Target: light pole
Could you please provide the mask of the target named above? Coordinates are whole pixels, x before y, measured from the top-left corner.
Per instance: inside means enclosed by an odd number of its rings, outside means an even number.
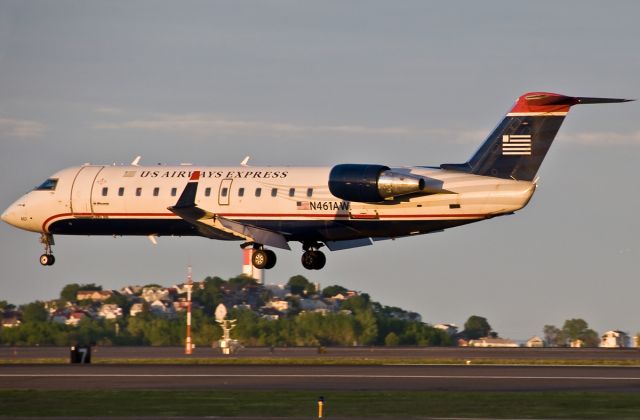
[[[193,347],[191,333],[191,317],[192,301],[191,299],[193,283],[192,280],[192,269],[190,265],[188,268],[188,273],[187,282],[185,286],[187,293],[187,306],[186,329],[186,334],[185,355],[191,355],[193,351]]]

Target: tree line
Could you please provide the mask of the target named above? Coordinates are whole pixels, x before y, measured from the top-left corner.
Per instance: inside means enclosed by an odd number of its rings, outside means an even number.
[[[372,300],[368,294],[360,294],[343,300],[339,311],[325,313],[300,311],[297,302],[304,297],[328,297],[348,290],[336,284],[317,292],[314,285],[302,276],[293,276],[287,285],[292,296],[288,297],[292,311],[275,319],[269,319],[250,309],[231,309],[227,317],[237,319],[237,325],[231,336],[247,346],[406,345],[439,346],[452,344],[445,332],[418,321],[398,318],[397,314],[408,313],[399,308],[385,306]],[[117,294],[104,303],[116,303],[123,308],[124,316],[114,320],[86,317],[75,326],[52,322],[43,302],[32,302],[19,308],[22,323],[18,327],[0,329],[0,345],[25,346],[43,345],[66,346],[77,344],[123,345],[183,345],[185,341],[185,312],[179,312],[170,318],[150,311],[147,303],[144,311],[132,317],[128,312],[133,300]],[[252,307],[263,305],[270,297],[268,291],[246,276],[239,276],[226,280],[216,277],[206,277],[202,286],[193,292],[192,331],[193,341],[198,346],[208,346],[221,338],[222,332],[212,315],[217,305],[223,303],[229,307],[253,299]],[[77,290],[101,290],[101,286],[71,284],[64,287],[55,305],[62,308],[69,303],[78,306],[92,305],[89,301],[77,302]],[[18,308],[0,300],[0,311],[10,311]]]

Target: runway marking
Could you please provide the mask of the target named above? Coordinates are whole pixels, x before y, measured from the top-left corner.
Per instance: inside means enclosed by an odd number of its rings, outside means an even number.
[[[471,366],[483,368],[500,367],[552,368],[560,367],[565,368],[580,368],[619,369],[635,369],[640,368],[640,364],[609,365],[587,364],[543,364],[495,363],[488,364],[478,363],[474,363],[472,359]],[[394,367],[402,366],[415,367],[453,367],[462,366],[461,364],[441,363],[386,363],[379,366]]]
[[[0,374],[0,377],[11,378],[115,378],[311,378],[371,379],[489,379],[494,380],[498,379],[521,380],[589,380],[612,381],[640,381],[640,377],[604,377],[582,376],[502,376],[480,375],[476,376],[470,375],[356,375],[322,374],[318,375],[302,374]]]

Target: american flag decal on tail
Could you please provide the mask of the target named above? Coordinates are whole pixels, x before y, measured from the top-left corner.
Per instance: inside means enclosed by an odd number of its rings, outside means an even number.
[[[502,135],[502,155],[531,155],[531,134],[526,134],[524,135]]]

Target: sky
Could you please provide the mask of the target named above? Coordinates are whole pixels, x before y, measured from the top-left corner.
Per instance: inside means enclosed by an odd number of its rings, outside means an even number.
[[[373,163],[387,165],[432,165],[466,161],[521,93],[546,90],[576,96],[640,98],[639,3],[635,1],[437,2],[330,1],[314,2],[284,1],[0,1],[0,209],[4,209],[56,170],[84,163],[128,163],[141,154],[143,164],[237,165],[248,154],[253,165],[330,166],[339,163]],[[424,321],[462,324],[472,314],[484,316],[501,336],[522,340],[541,333],[545,324],[561,325],[566,319],[583,318],[598,332],[619,328],[633,334],[640,330],[637,308],[640,294],[637,165],[640,155],[639,102],[573,107],[541,168],[539,187],[530,204],[519,213],[424,236],[378,243],[370,247],[328,253],[327,266],[321,271],[305,271],[300,264],[301,247],[278,252],[278,265],[266,275],[267,283],[282,283],[299,273],[324,287],[335,283],[369,293],[374,300],[421,313]],[[197,280],[213,274],[227,278],[241,273],[241,252],[237,244],[198,238],[160,238],[156,247],[146,237],[56,237],[56,265],[41,268],[38,235],[0,223],[0,298],[18,304],[57,297],[67,283],[96,283],[108,288],[151,283],[170,285],[183,281],[189,264]]]

